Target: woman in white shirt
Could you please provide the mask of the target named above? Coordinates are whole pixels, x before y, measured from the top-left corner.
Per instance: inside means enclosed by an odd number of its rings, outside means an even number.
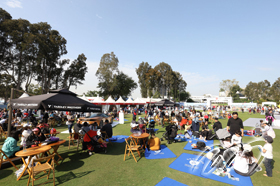
[[[258,163],[257,165],[258,160],[253,156],[252,148],[251,145],[247,144],[243,146],[244,150],[243,152],[239,152],[236,156],[234,162],[233,169],[234,167],[235,172],[243,176],[250,176],[254,174],[258,169]]]
[[[23,142],[25,142],[27,138],[32,132],[30,128],[30,125],[29,124],[25,124],[23,127],[23,129],[21,141],[20,145],[23,145]]]

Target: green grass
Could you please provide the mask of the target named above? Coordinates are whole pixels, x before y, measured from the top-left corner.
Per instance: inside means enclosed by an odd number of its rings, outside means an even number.
[[[56,185],[118,185],[122,186],[127,185],[155,185],[165,177],[169,177],[187,185],[193,186],[197,185],[220,186],[226,185],[226,184],[208,179],[206,179],[172,169],[168,167],[176,158],[152,160],[148,160],[142,157],[137,164],[132,157],[129,158],[123,161],[124,155],[125,144],[113,143],[113,145],[109,145],[107,154],[95,154],[90,156],[86,153],[81,154],[77,152],[75,147],[71,147],[68,151],[68,143],[66,143],[60,147],[58,152],[61,154],[64,159],[63,163],[56,167],[55,176],[56,174]],[[280,147],[278,144],[278,139],[277,137],[273,145],[273,152],[275,161],[272,178],[263,177],[263,171],[255,173],[251,178],[254,185],[258,186],[265,185],[279,185],[280,181],[280,168],[278,165],[280,161]],[[0,186],[13,185],[23,185],[27,184],[28,176],[24,176],[20,181],[16,181],[16,176],[14,175],[15,169],[12,167],[0,170]],[[126,115],[126,117],[129,121],[122,125],[118,125],[113,129],[114,135],[130,135],[130,127],[131,115]],[[183,149],[187,142],[180,142],[167,145],[174,153],[178,156],[183,153],[195,153]],[[244,121],[250,117],[263,118],[260,114],[250,115],[247,113],[240,113],[240,118]],[[157,136],[161,137],[165,129],[157,127],[159,130]],[[62,131],[67,130],[67,126],[57,127],[57,131]],[[65,139],[69,136],[66,134],[60,134],[58,137]],[[220,120],[224,128],[226,125],[227,119]],[[244,137],[243,142],[248,142],[252,139],[249,137]],[[259,144],[264,145],[263,141],[253,142],[253,145]],[[45,178],[34,183],[38,184],[45,181]],[[280,136],[280,130],[275,130],[277,136]],[[3,143],[3,139],[0,143],[1,147]],[[245,127],[246,130],[251,128]],[[166,144],[165,140],[162,144]]]

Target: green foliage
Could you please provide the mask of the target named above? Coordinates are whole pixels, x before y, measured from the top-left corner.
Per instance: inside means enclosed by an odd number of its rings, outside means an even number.
[[[161,95],[157,90],[153,96],[153,98],[161,98]]]
[[[137,83],[135,83],[133,79],[122,72],[119,71],[118,67],[118,63],[119,63],[118,59],[112,51],[111,53],[107,53],[103,55],[100,62],[99,67],[96,73],[97,78],[99,79],[98,88],[100,88],[100,95],[106,98],[111,95],[111,96],[116,97],[123,96],[125,97],[131,94],[132,91],[137,88]]]
[[[274,99],[278,104],[280,101],[280,76],[273,84],[271,88],[271,93],[273,101]]]
[[[53,30],[49,24],[45,22],[41,22],[32,24],[28,20],[20,19],[12,19],[11,15],[1,8],[0,9],[0,73],[5,74],[11,77],[11,80],[17,89],[21,89],[21,85],[25,85],[25,91],[28,91],[32,81],[36,81],[42,88],[42,93],[47,93],[50,89],[67,88],[81,84],[84,79],[87,68],[85,63],[86,57],[82,54],[75,60],[71,64],[68,69],[65,70],[66,64],[70,64],[68,59],[60,60],[61,56],[67,53],[66,46],[67,41],[57,30]]]
[[[5,104],[10,97],[11,93],[11,88],[15,88],[17,86],[13,83],[12,78],[12,76],[8,74],[0,74],[0,96],[2,99],[3,97]]]
[[[233,101],[237,100],[238,98],[239,100],[239,95],[237,94],[237,90],[238,92],[242,91],[242,90],[239,85],[233,85],[230,89],[229,95],[233,98]]]
[[[87,91],[87,94],[86,92],[85,96],[90,97],[97,97],[100,93],[101,92],[97,91],[93,90],[95,91]]]
[[[42,88],[39,84],[35,84],[37,85],[31,83],[29,87],[28,86],[28,91],[27,92],[35,95],[39,95],[42,94]]]
[[[220,91],[223,90],[227,93],[226,94],[229,94],[231,87],[235,85],[238,85],[239,82],[234,79],[232,80],[228,79],[226,80],[222,80],[222,82],[220,84]],[[227,96],[229,95],[225,95]]]
[[[73,61],[65,72],[64,75],[64,80],[63,87],[67,87],[69,90],[70,86],[76,86],[76,88],[78,84],[84,84],[81,82],[85,80],[85,74],[87,73],[87,69],[86,62],[87,59],[84,54],[80,54],[77,59],[76,59]]]
[[[150,69],[151,69],[151,66],[147,63],[149,62],[143,62],[141,63],[140,63],[138,68],[136,68],[136,72],[138,76],[138,80],[139,80],[138,82],[140,86],[140,88],[141,96],[145,98],[146,96],[147,98],[148,92],[148,86],[147,86],[148,84],[146,80],[147,79],[149,78],[146,76],[150,75],[148,74]]]

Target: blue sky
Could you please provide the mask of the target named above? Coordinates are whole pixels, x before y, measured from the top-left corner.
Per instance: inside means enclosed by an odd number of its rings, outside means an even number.
[[[67,46],[68,54],[62,58],[75,59],[80,53],[84,53],[88,60],[89,72],[83,85],[71,89],[80,94],[89,90],[95,90],[98,82],[95,75],[100,59],[104,53],[114,52],[119,59],[119,68],[138,82],[135,69],[142,61],[149,62],[153,67],[162,61],[171,65],[173,69],[181,73],[188,84],[187,90],[193,95],[202,95],[207,93],[218,95],[219,83],[224,79],[237,79],[241,87],[245,88],[246,84],[250,81],[257,82],[267,79],[272,83],[279,77],[280,61],[279,55],[280,33],[280,1],[276,0],[265,1],[261,0],[175,0],[171,1],[163,0],[0,0],[0,6],[10,13],[14,19],[22,18],[28,20],[32,23],[47,22],[67,39]],[[132,94],[134,98],[140,97],[139,87]]]

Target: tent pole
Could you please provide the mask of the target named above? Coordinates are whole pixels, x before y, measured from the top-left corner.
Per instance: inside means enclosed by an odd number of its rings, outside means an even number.
[[[9,137],[11,132],[11,128],[12,114],[12,109],[11,100],[13,99],[14,89],[15,88],[11,88],[11,93],[9,107],[9,112],[8,127],[8,135]]]

